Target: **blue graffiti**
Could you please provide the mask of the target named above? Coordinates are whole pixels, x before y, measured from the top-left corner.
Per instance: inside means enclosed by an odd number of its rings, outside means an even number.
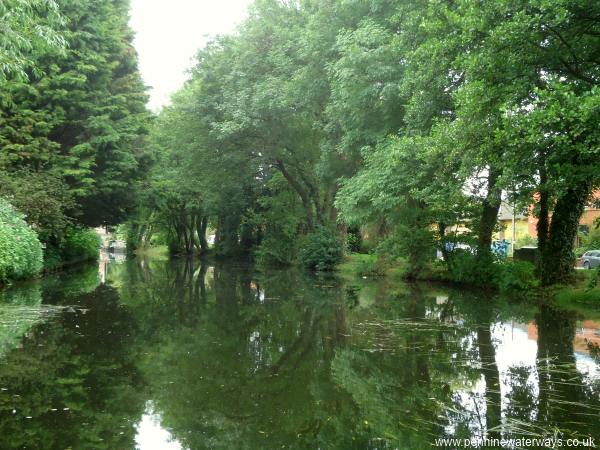
[[[492,243],[492,247],[491,248],[493,253],[498,256],[503,257],[507,257],[509,252],[510,244],[511,243],[507,240],[497,240]]]

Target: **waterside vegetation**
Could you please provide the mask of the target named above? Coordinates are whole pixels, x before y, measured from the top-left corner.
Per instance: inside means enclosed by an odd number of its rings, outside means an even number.
[[[597,50],[600,46],[600,4],[592,0],[497,0],[486,2],[428,2],[400,0],[343,1],[339,0],[255,0],[245,21],[230,35],[217,37],[198,53],[188,80],[161,112],[153,116],[145,107],[147,96],[137,66],[126,0],[100,0],[95,2],[21,0],[0,11],[11,32],[3,40],[0,110],[0,195],[20,212],[45,246],[46,265],[57,267],[62,259],[90,253],[91,241],[84,227],[120,225],[131,250],[166,245],[172,255],[212,254],[218,258],[252,259],[262,266],[301,265],[310,270],[331,270],[351,252],[366,253],[352,270],[360,275],[379,274],[393,267],[407,279],[431,278],[496,289],[528,289],[573,283],[579,220],[586,208],[596,202],[600,179],[600,94]],[[535,218],[537,255],[534,265],[497,256],[491,245],[501,226],[498,217],[503,200]],[[593,246],[597,230],[591,230],[583,245]]]
[[[74,262],[98,257],[99,239],[90,227],[117,225],[126,220],[136,201],[136,188],[150,160],[143,140],[152,117],[146,108],[147,94],[137,67],[137,56],[132,44],[133,34],[128,26],[129,4],[128,0],[100,0],[92,2],[65,0],[9,0],[0,4],[0,22],[2,29],[0,40],[0,194],[2,208],[12,215],[8,202],[29,225],[27,233],[36,235],[37,246],[44,245],[44,262],[41,266],[37,249],[22,271],[22,259],[5,262],[9,267],[0,278],[0,282],[34,275],[42,269],[53,270]],[[14,254],[10,247],[23,245],[9,236],[0,238],[0,252]],[[2,214],[0,227],[10,226],[10,221]]]

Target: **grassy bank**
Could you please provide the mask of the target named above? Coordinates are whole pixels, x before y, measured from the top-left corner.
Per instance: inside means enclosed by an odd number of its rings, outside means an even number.
[[[343,262],[337,266],[336,270],[339,275],[346,279],[361,278],[387,277],[399,280],[405,279],[409,268],[408,264],[404,259],[399,259],[392,261],[385,259],[373,254],[367,254],[351,253],[344,256]],[[450,279],[443,265],[435,263],[424,269],[417,275],[417,280],[424,281],[435,281],[448,282]]]
[[[424,269],[417,275],[417,280],[449,283],[477,288],[486,287],[502,291],[519,292],[534,296],[540,295],[553,301],[562,307],[579,311],[588,316],[593,315],[600,318],[600,285],[593,286],[592,281],[595,271],[576,270],[576,280],[573,285],[548,288],[538,288],[536,284],[532,284],[530,278],[531,274],[519,268],[520,264],[507,263],[502,265],[494,285],[491,280],[488,286],[475,285],[455,279],[441,262],[436,261]],[[403,260],[389,261],[372,254],[362,254],[353,253],[345,255],[344,260],[337,268],[338,274],[347,279],[383,277],[400,280],[404,279],[408,271],[408,264]]]
[[[156,246],[145,246],[139,248],[134,251],[134,255],[142,258],[165,259],[169,257],[169,251],[167,245],[160,245]]]
[[[574,285],[561,287],[556,289],[552,296],[556,304],[562,307],[574,310],[588,317],[596,318],[600,318],[600,285],[595,285],[592,281],[595,276],[597,276],[597,272],[586,270],[576,271],[576,280]]]

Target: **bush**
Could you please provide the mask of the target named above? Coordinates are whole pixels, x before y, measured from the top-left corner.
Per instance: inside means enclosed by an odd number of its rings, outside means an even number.
[[[363,255],[371,258],[362,258],[358,260],[355,269],[357,275],[363,277],[383,276],[385,273],[383,266],[375,255]]]
[[[529,235],[525,235],[518,238],[517,239],[516,244],[516,248],[529,247],[537,247],[538,243],[538,239]]]
[[[64,261],[69,262],[74,262],[97,259],[99,255],[99,250],[102,244],[100,236],[92,229],[86,228],[69,228],[65,234],[62,246],[62,251],[61,253]]]
[[[435,260],[436,252],[433,232],[427,228],[412,226],[399,225],[394,228],[394,232],[381,241],[377,248],[377,254],[386,255],[390,260],[405,259],[407,264],[404,273],[404,277],[408,279],[416,279],[420,277],[423,271],[431,261]]]
[[[516,290],[525,290],[537,287],[539,283],[535,275],[535,265],[527,261],[515,261],[509,262],[505,260],[499,260],[490,255],[481,256],[477,256],[465,251],[457,250],[453,256],[451,268],[451,277],[452,281],[483,287],[492,287],[503,291]]]
[[[100,237],[93,229],[72,227],[67,229],[62,239],[56,244],[47,247],[45,254],[45,267],[50,270],[55,269],[64,265],[74,263],[97,259],[102,242]]]
[[[577,257],[581,257],[584,253],[590,250],[600,250],[600,227],[595,227],[590,230],[588,234],[582,237],[581,242],[581,246],[575,250]]]
[[[260,266],[286,266],[291,265],[296,261],[299,230],[302,226],[305,212],[298,200],[297,195],[290,190],[288,182],[279,173],[267,182],[265,194],[259,198],[260,212],[246,212],[243,221],[248,228],[261,231],[260,243],[254,254],[255,259]]]
[[[31,277],[35,275],[42,269],[43,259],[42,246],[35,231],[24,221],[22,215],[17,212],[7,201],[0,199],[0,285],[12,280],[22,278]]]
[[[589,290],[597,288],[600,278],[600,266],[595,270],[590,278],[587,288]]]
[[[313,232],[308,234],[301,239],[299,251],[299,260],[302,265],[310,269],[319,271],[332,270],[335,266],[341,262],[343,254],[343,246],[339,241],[335,232],[328,228],[320,226]]]
[[[452,254],[450,268],[450,274],[452,281],[483,287],[497,287],[497,283],[498,271],[495,262],[495,258],[491,255],[481,256],[479,257],[465,250],[457,249]]]
[[[348,255],[345,261],[339,266],[339,270],[343,273],[355,277],[375,277],[384,276],[386,272],[386,269],[384,261],[376,255],[368,254],[353,253]]]
[[[535,275],[535,266],[527,261],[514,261],[511,263],[506,262],[499,265],[500,270],[498,280],[498,286],[502,291],[515,290],[525,290],[534,288],[540,285]]]
[[[360,229],[356,228],[349,228],[347,232],[347,247],[349,252],[356,253],[360,253],[362,250],[362,238],[361,234]]]
[[[254,256],[259,266],[288,266],[292,264],[296,255],[295,243],[281,235],[279,239],[273,235],[268,235],[260,244],[255,252]]]

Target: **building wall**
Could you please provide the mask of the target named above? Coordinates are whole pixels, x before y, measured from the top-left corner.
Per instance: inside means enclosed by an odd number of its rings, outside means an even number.
[[[586,208],[580,220],[580,225],[585,225],[591,228],[594,224],[595,220],[600,217],[600,209],[592,208]],[[530,236],[537,237],[537,228],[538,219],[531,214],[528,218],[528,229]]]
[[[586,225],[590,227],[591,228],[594,226],[595,222],[599,217],[600,219],[600,209],[595,209],[589,208],[591,209],[586,209],[580,221],[580,225]]]
[[[501,220],[500,224],[503,230],[495,234],[494,239],[505,239],[511,241],[513,234],[513,227],[512,220]],[[530,233],[527,219],[517,219],[515,222],[516,239],[518,240],[531,234]]]

